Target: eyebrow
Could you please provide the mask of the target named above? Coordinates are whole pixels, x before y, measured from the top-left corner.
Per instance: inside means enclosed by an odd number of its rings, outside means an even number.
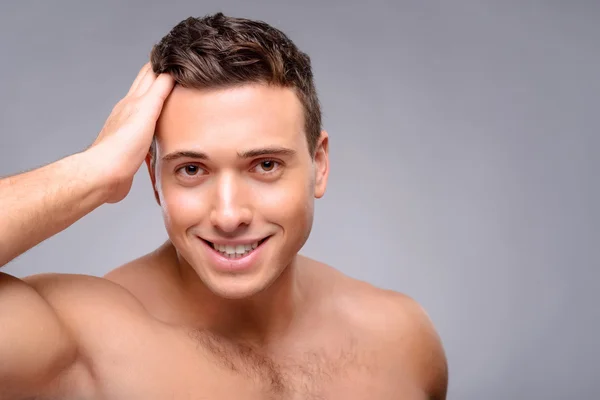
[[[252,158],[262,156],[269,155],[288,156],[292,156],[296,154],[296,151],[292,149],[281,147],[264,147],[266,148],[261,148],[249,150],[241,153],[238,152],[238,157],[244,159]]]
[[[241,153],[237,153],[238,157],[244,159],[252,158],[262,156],[292,156],[296,154],[296,151],[292,149],[281,147],[267,147],[263,148],[260,148],[248,150]],[[189,158],[201,160],[210,160],[207,154],[203,152],[193,151],[175,151],[162,157],[162,161],[166,162],[182,158]]]

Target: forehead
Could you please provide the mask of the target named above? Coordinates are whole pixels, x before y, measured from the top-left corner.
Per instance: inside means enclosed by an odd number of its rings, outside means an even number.
[[[156,136],[161,152],[193,149],[207,151],[227,145],[235,150],[241,150],[240,147],[256,147],[277,145],[299,147],[305,140],[304,131],[303,108],[294,90],[290,88],[254,84],[231,88],[206,90],[186,88],[177,85],[165,103],[156,127]]]

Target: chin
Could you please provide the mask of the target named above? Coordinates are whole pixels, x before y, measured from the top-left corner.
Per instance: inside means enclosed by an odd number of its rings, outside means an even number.
[[[206,288],[215,295],[222,298],[233,300],[249,299],[269,289],[277,280],[286,267],[266,259],[265,262],[258,263],[254,269],[243,274],[227,273],[216,271],[208,265],[204,263],[197,268],[193,267],[196,271],[200,279]]]
[[[230,280],[220,279],[216,281],[205,281],[204,283],[211,292],[217,296],[225,299],[234,300],[242,300],[251,298],[265,290],[270,286],[270,282],[246,282],[242,281],[238,278],[234,278]]]
[[[286,265],[278,261],[274,256],[277,252],[279,239],[274,235],[260,241],[259,245],[250,253],[242,257],[229,258],[219,253],[210,242],[200,238],[192,238],[192,242],[186,243],[186,254],[182,254],[189,265],[196,273],[206,288],[218,297],[234,300],[238,300],[250,298],[268,289],[277,279],[285,269]]]

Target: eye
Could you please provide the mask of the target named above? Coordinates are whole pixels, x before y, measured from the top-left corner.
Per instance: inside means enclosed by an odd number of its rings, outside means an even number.
[[[195,164],[188,164],[178,168],[176,172],[179,174],[182,174],[187,177],[192,177],[198,175],[202,175],[204,171],[201,167]]]
[[[279,167],[280,163],[274,160],[264,160],[260,162],[255,166],[256,173],[257,172],[264,174],[268,174],[274,172]]]

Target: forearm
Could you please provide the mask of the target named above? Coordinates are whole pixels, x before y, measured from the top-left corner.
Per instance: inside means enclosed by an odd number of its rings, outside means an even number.
[[[90,151],[70,156],[38,169],[0,180],[0,266],[5,265],[13,259],[48,238],[60,232],[105,202],[107,187],[102,173],[93,161]]]

